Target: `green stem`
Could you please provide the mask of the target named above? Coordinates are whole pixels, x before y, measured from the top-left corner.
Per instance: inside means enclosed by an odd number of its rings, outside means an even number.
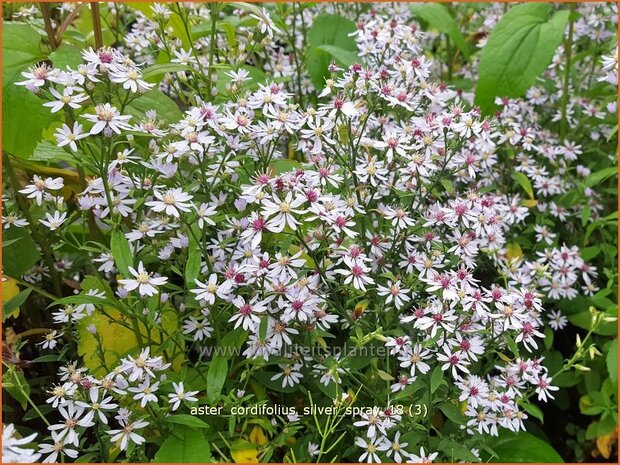
[[[23,389],[23,385],[19,377],[15,376],[15,368],[9,365],[5,362],[2,362],[8,370],[12,382],[13,382],[30,405],[49,428],[51,424],[45,417],[38,407],[34,403],[27,392]]]
[[[574,29],[574,20],[573,16],[576,9],[576,4],[572,3],[570,6],[569,27],[568,36],[564,43],[565,61],[566,61],[565,65],[563,85],[562,91],[561,110],[560,135],[560,140],[563,141],[567,131],[567,113],[569,97],[569,91],[570,75],[572,60],[572,52]]]
[[[25,201],[18,193],[19,189],[19,183],[11,161],[11,156],[7,154],[4,158],[7,169],[17,204],[28,222],[33,237],[40,247],[46,264],[48,266],[55,294],[62,297],[62,284],[61,277],[54,265],[54,261],[51,249],[45,237],[39,233]]]
[[[211,101],[213,98],[213,90],[212,71],[215,53],[216,53],[216,47],[217,37],[216,32],[217,20],[217,16],[219,12],[218,5],[216,2],[211,5],[211,29],[210,42],[209,63],[207,72],[208,74],[209,90],[208,101]]]
[[[57,44],[55,36],[52,25],[51,20],[50,8],[49,3],[40,2],[40,6],[42,15],[44,20],[44,24],[45,30],[47,34],[50,47],[52,51],[56,50]]]
[[[97,50],[103,47],[103,41],[101,23],[101,18],[99,6],[99,2],[90,2],[91,7],[93,28],[95,42],[95,46]]]

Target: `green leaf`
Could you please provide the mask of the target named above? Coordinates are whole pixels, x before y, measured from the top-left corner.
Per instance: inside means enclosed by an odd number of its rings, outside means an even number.
[[[544,422],[544,415],[541,409],[536,405],[528,401],[526,401],[521,404],[524,410],[532,416],[536,418],[542,422]]]
[[[56,362],[62,359],[61,358],[58,354],[47,354],[49,355],[45,355],[35,358],[32,363],[43,363]]]
[[[213,402],[218,401],[228,373],[228,365],[226,357],[218,355],[214,357],[210,363],[207,375],[207,395],[210,401]]]
[[[192,237],[189,244],[190,248],[187,262],[185,266],[185,283],[188,288],[195,286],[195,281],[198,276],[200,272],[201,266],[202,255],[201,251],[195,242]]]
[[[295,160],[283,159],[279,159],[269,164],[270,168],[276,175],[289,172],[289,171],[300,168],[301,166],[299,162]]]
[[[360,58],[357,52],[343,49],[337,46],[331,45],[323,45],[316,47],[316,49],[327,53],[340,64],[347,68],[355,63],[360,62]]]
[[[269,326],[269,318],[265,317],[263,317],[260,322],[259,329],[259,338],[263,341],[266,337]]]
[[[591,440],[609,434],[617,428],[616,422],[610,415],[599,421],[594,422],[590,424],[586,430],[586,434],[585,436],[587,440]]]
[[[469,56],[469,49],[464,37],[461,33],[457,23],[445,6],[439,3],[419,3],[410,6],[411,11],[418,17],[427,22],[433,28],[443,33],[447,34],[461,52],[467,59]]]
[[[601,250],[600,247],[596,246],[589,246],[591,247],[586,247],[581,249],[580,251],[580,255],[583,260],[588,261],[589,261],[594,258],[599,254]]]
[[[54,51],[48,56],[54,66],[63,70],[64,70],[68,67],[75,69],[83,62],[81,50],[75,46],[69,45],[63,43]]]
[[[430,388],[431,394],[432,394],[436,391],[443,380],[443,372],[440,365],[438,365],[433,371],[431,375]]]
[[[3,110],[2,127],[2,147],[4,151],[23,159],[28,159],[33,153],[38,143],[43,138],[43,133],[58,116],[50,112],[49,108],[42,106],[43,101],[23,87],[14,85],[3,90],[3,99],[2,106]]]
[[[458,425],[465,423],[465,418],[461,412],[459,406],[448,402],[444,402],[438,407],[446,417],[453,422]]]
[[[567,10],[557,12],[549,19],[552,6],[546,3],[527,3],[512,7],[500,20],[492,31],[482,53],[479,69],[479,78],[476,90],[475,101],[485,115],[491,114],[495,108],[494,100],[496,96],[513,98],[522,96],[551,62],[555,51],[562,41],[569,14]]]
[[[606,363],[609,376],[613,383],[618,384],[618,340],[616,337],[609,345],[607,349]]]
[[[451,441],[444,439],[437,445],[437,450],[444,452],[450,459],[452,464],[455,460],[453,459],[458,459],[467,463],[475,463],[480,461],[466,446],[461,443],[455,441]]]
[[[155,455],[153,462],[158,463],[213,463],[209,443],[205,438],[202,432],[188,427],[175,428],[172,434],[167,437]]]
[[[592,327],[592,315],[589,310],[584,310],[577,313],[566,315],[571,324],[587,330],[590,330]],[[612,335],[617,335],[617,327],[615,322],[606,322],[598,325],[597,329],[593,331],[596,334],[609,336]]]
[[[589,175],[585,178],[584,183],[587,187],[593,187],[599,184],[609,177],[617,175],[618,171],[618,166],[612,166],[610,167],[604,168]]]
[[[332,60],[339,61],[343,66],[359,60],[353,56],[357,54],[357,48],[354,38],[348,35],[357,30],[354,22],[341,16],[332,14],[320,14],[313,22],[307,32],[307,42],[308,46],[305,53],[305,64],[310,80],[317,89],[324,87],[325,79],[329,76],[328,67]]]
[[[75,463],[92,463],[94,458],[98,455],[94,453],[87,453],[89,454],[82,455],[75,459]]]
[[[111,238],[111,250],[116,266],[121,273],[126,277],[130,276],[129,267],[133,267],[133,258],[129,244],[124,234],[120,231],[113,231]]]
[[[3,232],[3,241],[19,239],[13,246],[3,249],[2,265],[6,274],[13,277],[18,278],[32,268],[40,260],[41,256],[28,228],[10,228]]]
[[[175,101],[158,90],[155,89],[148,91],[138,98],[134,100],[127,106],[126,113],[127,113],[139,119],[143,118],[146,112],[150,110],[156,110],[159,117],[169,123],[176,122],[182,118],[182,114]]]
[[[75,163],[75,160],[72,155],[49,140],[41,140],[36,146],[32,155],[28,160],[33,161],[59,162],[63,161],[71,163]],[[77,155],[79,159],[79,153]]]
[[[42,133],[56,117],[52,115],[48,108],[42,106],[42,101],[22,86],[16,86],[15,82],[21,80],[21,74],[30,66],[46,58],[40,48],[40,36],[35,29],[25,23],[11,22],[4,22],[2,29],[2,94],[3,104],[2,133],[2,147],[4,151],[25,159],[31,155],[37,143],[42,137]]]
[[[211,426],[199,418],[193,415],[185,414],[176,414],[166,417],[165,420],[167,423],[178,424],[188,426],[194,428],[210,429]]]
[[[591,217],[591,208],[589,204],[587,203],[586,202],[584,206],[583,204],[583,208],[581,214],[581,221],[582,227],[586,225],[588,221]]]
[[[12,87],[22,72],[35,63],[45,58],[40,47],[40,36],[37,31],[27,24],[19,22],[4,22],[2,29],[2,79],[3,95],[6,88]],[[7,108],[6,101],[2,107]]]
[[[526,175],[520,172],[513,172],[512,177],[522,188],[531,199],[535,198],[530,180],[528,179]]]
[[[23,409],[26,410],[30,393],[30,386],[26,380],[23,372],[16,369],[12,369],[7,371],[3,376],[2,388],[6,390],[17,402],[19,402]]]
[[[144,69],[142,73],[143,79],[149,82],[158,82],[162,76],[168,73],[175,73],[181,71],[186,71],[192,69],[187,65],[176,63],[165,63],[163,64],[156,64]]]
[[[546,442],[533,435],[523,431],[518,433],[508,432],[502,430],[497,438],[490,437],[486,440],[489,447],[495,452],[496,456],[492,457],[489,461],[493,463],[501,462],[506,463],[563,463],[563,459],[554,448]]]
[[[2,312],[2,322],[4,323],[5,319],[12,314],[13,311],[19,307],[25,302],[32,291],[32,288],[27,288],[14,297],[3,305]]]
[[[78,295],[70,296],[56,300],[49,305],[49,307],[55,306],[70,305],[81,305],[85,304],[100,305],[114,306],[116,304],[114,302],[108,299],[104,298],[100,298],[93,295],[83,294]]]
[[[319,14],[314,20],[307,32],[307,42],[310,46],[317,47],[323,45],[335,45],[347,50],[356,50],[356,44],[354,38],[349,36],[349,34],[355,32],[357,28],[353,21],[341,16],[333,14]]]

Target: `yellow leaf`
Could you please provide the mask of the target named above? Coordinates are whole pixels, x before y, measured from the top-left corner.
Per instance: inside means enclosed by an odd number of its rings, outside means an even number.
[[[249,441],[254,444],[263,445],[267,443],[268,439],[264,432],[262,428],[258,426],[255,426],[250,433],[249,437]]]
[[[528,208],[533,208],[537,206],[538,205],[538,201],[535,199],[526,199],[521,202],[522,205]]]
[[[258,463],[258,450],[255,448],[249,448],[243,449],[231,450],[231,455],[235,463]]]
[[[354,312],[354,319],[358,319],[362,317],[364,312],[368,306],[370,301],[366,300],[362,300],[364,301],[359,302],[355,305]]]
[[[506,257],[510,260],[521,257],[523,254],[522,250],[519,244],[515,243],[511,243],[506,245]]]
[[[603,436],[598,437],[596,440],[597,447],[602,456],[606,459],[610,458],[613,445],[616,443],[617,433],[616,431],[612,431],[612,432]]]
[[[115,367],[120,359],[130,354],[134,354],[141,349],[134,330],[121,325],[122,320],[120,312],[113,308],[107,307],[103,308],[110,318],[97,308],[91,315],[78,320],[78,354],[82,356],[86,366],[94,376],[103,376]],[[169,335],[177,329],[177,320],[176,313],[170,309],[162,311],[161,326]],[[153,343],[151,350],[152,355],[162,355],[158,348],[162,340],[159,329],[153,327],[150,331],[150,338]],[[178,354],[172,362],[172,368],[176,371],[180,371],[181,365],[185,359],[184,354],[177,350]],[[97,338],[88,329],[92,324],[95,328],[98,336],[100,338],[106,367],[102,366]],[[148,341],[147,331],[143,323],[138,324],[143,341]],[[180,338],[177,342],[184,348],[184,341]],[[170,345],[168,350],[171,354],[175,345]],[[162,336],[167,340],[167,335]]]
[[[62,177],[65,186],[59,191],[66,200],[70,200],[82,191],[79,176],[77,172],[65,169],[50,167],[42,163],[38,163],[26,161],[16,158],[12,158],[11,162],[18,169],[18,175],[21,179],[22,184],[27,185],[34,174],[45,177]]]
[[[9,301],[20,293],[20,290],[17,283],[14,279],[7,276],[2,276],[2,303],[10,302]],[[10,315],[6,315],[5,319],[10,316],[16,318],[19,314],[19,307],[17,307]]]
[[[379,378],[380,378],[385,381],[390,381],[394,380],[394,377],[388,373],[382,370],[377,370],[377,371]]]
[[[460,410],[462,414],[465,414],[466,411],[468,406],[468,402],[466,400],[461,402],[460,403]]]
[[[502,360],[507,363],[511,363],[512,361],[512,359],[507,356],[506,355],[502,353],[498,353],[498,355],[500,358]]]

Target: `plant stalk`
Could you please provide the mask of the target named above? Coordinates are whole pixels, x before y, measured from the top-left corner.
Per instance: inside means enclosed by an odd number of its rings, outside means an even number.
[[[576,4],[572,2],[570,6],[569,27],[569,32],[564,44],[565,60],[565,65],[563,85],[562,91],[561,110],[560,135],[560,141],[563,141],[565,137],[567,129],[567,113],[569,97],[569,90],[570,74],[572,62],[572,50],[574,31],[574,20],[572,17],[576,9]]]
[[[95,46],[97,50],[103,47],[103,41],[101,25],[101,18],[99,4],[98,2],[90,2],[92,14],[93,32],[94,32]]]

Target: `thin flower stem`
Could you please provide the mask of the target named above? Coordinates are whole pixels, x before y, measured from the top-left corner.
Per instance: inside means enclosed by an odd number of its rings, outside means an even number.
[[[47,426],[49,427],[51,424],[45,417],[38,407],[31,399],[29,394],[25,391],[20,379],[15,374],[15,367],[10,365],[3,361],[3,365],[6,367],[11,380],[30,405]]]
[[[209,90],[208,101],[211,101],[213,98],[213,89],[214,87],[212,78],[212,74],[214,59],[216,51],[217,34],[216,33],[217,22],[217,18],[219,11],[219,5],[216,3],[211,3],[211,26],[210,41],[209,43],[210,47],[209,58],[208,71],[207,69],[208,74]]]
[[[103,41],[101,25],[101,20],[99,4],[98,2],[90,2],[92,14],[92,19],[95,44],[96,49],[99,49],[103,47]]]
[[[11,275],[11,279],[15,280],[17,283],[28,288],[37,293],[53,301],[54,301],[62,297],[61,295],[55,295],[46,291],[43,289],[39,287],[34,286],[18,278],[12,277]]]
[[[56,270],[51,248],[45,237],[39,233],[25,201],[18,193],[19,189],[19,183],[11,161],[11,156],[7,154],[4,158],[6,167],[9,175],[11,185],[13,189],[17,204],[24,215],[29,224],[33,238],[39,244],[45,262],[49,269],[55,294],[62,297],[62,283],[60,274]]]
[[[47,34],[50,47],[52,51],[56,50],[58,45],[56,39],[51,21],[50,7],[49,3],[41,2],[39,3],[42,15],[44,20],[44,24],[45,30]]]
[[[566,135],[567,127],[567,113],[569,98],[569,92],[570,76],[572,61],[572,52],[574,29],[574,18],[573,18],[576,8],[576,4],[572,2],[570,6],[569,27],[568,36],[564,43],[565,61],[564,77],[563,81],[561,107],[560,136],[560,140],[563,141]]]

